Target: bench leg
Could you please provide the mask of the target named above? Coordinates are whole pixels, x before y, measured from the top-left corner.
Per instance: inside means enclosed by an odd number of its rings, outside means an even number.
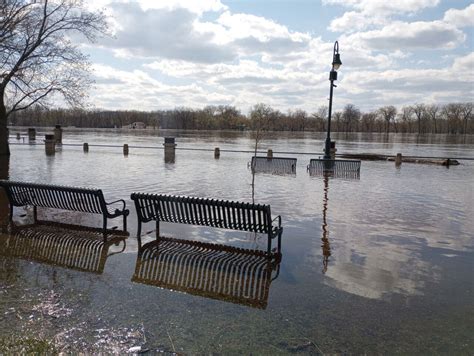
[[[33,213],[34,223],[38,222],[37,221],[37,206],[33,206]]]
[[[128,215],[124,214],[123,221],[123,229],[126,233],[127,229],[127,216]]]
[[[139,219],[138,222],[137,233],[137,237],[139,252],[141,249],[141,245],[142,247],[141,240],[141,235],[142,223]]]
[[[12,221],[13,221],[13,204],[10,204],[10,213],[9,220]]]
[[[278,235],[278,253],[281,254],[281,241],[282,231],[281,229]]]
[[[106,242],[107,238],[106,236],[107,232],[107,218],[104,214],[103,221],[103,232],[104,242]]]
[[[272,236],[270,232],[268,235],[268,240],[267,253],[270,257],[271,253],[272,239]]]
[[[156,239],[158,240],[160,237],[160,224],[158,219],[156,222]]]
[[[142,223],[139,219],[138,221],[137,234],[137,239],[140,239],[141,235]]]

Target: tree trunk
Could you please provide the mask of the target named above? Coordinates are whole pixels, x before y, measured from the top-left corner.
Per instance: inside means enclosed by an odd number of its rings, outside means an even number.
[[[0,156],[9,156],[10,154],[8,139],[9,133],[8,135],[7,121],[7,117],[6,108],[4,104],[3,97],[1,94],[0,99]]]

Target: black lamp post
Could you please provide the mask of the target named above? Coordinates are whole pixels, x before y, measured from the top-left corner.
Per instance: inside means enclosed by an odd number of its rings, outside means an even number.
[[[330,93],[329,102],[328,119],[327,132],[327,136],[325,144],[325,152],[324,159],[327,160],[331,159],[330,151],[331,149],[331,142],[330,135],[331,123],[332,105],[333,93],[333,89],[336,85],[335,86],[333,82],[337,80],[337,71],[342,64],[340,58],[338,41],[336,41],[334,45],[333,56],[332,68],[330,72],[329,78],[330,82]]]

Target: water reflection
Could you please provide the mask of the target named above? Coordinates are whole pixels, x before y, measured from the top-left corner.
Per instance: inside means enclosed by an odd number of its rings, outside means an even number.
[[[139,250],[133,282],[141,283],[184,292],[190,294],[263,309],[267,307],[270,286],[271,282],[279,276],[279,260],[269,259],[264,252],[244,249],[229,246],[177,239],[165,237],[161,237],[157,240],[147,243]]]
[[[293,348],[285,347],[303,336],[310,338],[326,353],[389,353],[396,349],[403,353],[434,351],[466,354],[466,331],[472,323],[472,277],[474,214],[474,166],[471,161],[449,170],[436,166],[407,165],[397,171],[392,162],[364,162],[361,180],[328,178],[326,209],[324,213],[325,180],[304,174],[293,176],[256,175],[255,200],[272,206],[272,212],[282,216],[286,233],[280,277],[272,284],[266,311],[170,291],[130,282],[137,259],[135,246],[127,242],[127,251],[106,261],[107,278],[0,257],[0,310],[14,310],[9,315],[0,314],[0,338],[13,334],[53,339],[58,330],[76,330],[61,336],[71,352],[107,353],[114,341],[122,345],[129,331],[112,338],[96,338],[96,330],[121,330],[125,326],[144,328],[150,348],[171,350],[170,336],[181,353],[251,353],[257,350],[264,354],[308,352],[299,343]],[[161,154],[161,140],[137,133],[77,130],[66,137],[69,142],[80,142],[81,146],[64,146],[62,152],[49,161],[42,146],[12,145],[10,178],[80,186],[90,184],[102,187],[110,200],[128,197],[132,191],[157,192],[179,195],[215,196],[221,199],[252,201],[251,177],[247,168],[249,153],[231,153],[224,150],[246,151],[251,148],[252,140],[240,133],[229,139],[222,139],[219,133],[184,132],[181,147],[204,148],[221,147],[221,159],[215,161],[211,151],[178,151],[178,164],[164,164]],[[388,142],[379,139],[380,135],[353,134],[338,143],[339,152],[355,153],[366,152],[428,156],[472,156],[474,137],[469,138],[472,144],[462,145],[439,136],[416,146],[414,136],[389,135]],[[254,239],[253,234],[172,224],[163,228],[165,233],[249,248],[259,248],[267,239]],[[293,134],[283,133],[264,141],[275,152],[312,152],[323,145],[324,136],[315,133]],[[53,285],[60,301],[75,314],[59,319],[47,319],[41,313],[35,314],[36,323],[31,322],[26,300],[42,301]],[[82,142],[120,144],[119,148],[99,148],[84,156]],[[134,146],[159,146],[160,150],[134,149],[128,159],[123,158],[121,146],[124,142]],[[309,156],[297,155],[303,170]],[[324,254],[329,253],[326,272],[322,274]],[[325,212],[327,235],[322,229]],[[137,300],[151,300],[155,303],[137,303]],[[54,212],[56,221],[64,219]],[[133,310],[133,315],[123,310]]]
[[[323,268],[322,273],[326,273],[328,268],[329,258],[331,255],[331,250],[329,238],[329,229],[327,221],[328,200],[329,180],[329,176],[327,173],[324,177],[324,189],[323,208],[323,212],[322,235],[322,244],[323,264]]]
[[[359,179],[360,175],[360,169],[361,161],[355,160],[343,160],[339,159],[335,160],[319,159],[311,159],[310,163],[307,167],[310,176],[324,176],[328,175],[332,177],[338,178]]]
[[[123,252],[126,246],[124,235],[111,235],[108,241],[104,242],[102,230],[73,227],[62,224],[49,223],[47,224],[37,224],[18,227],[12,226],[10,234],[0,234],[0,254],[7,257],[14,257],[66,268],[76,270],[97,273],[99,274],[103,272],[107,258],[115,254]]]

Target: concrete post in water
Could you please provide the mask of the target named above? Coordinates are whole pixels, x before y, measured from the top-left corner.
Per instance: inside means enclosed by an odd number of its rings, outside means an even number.
[[[29,141],[35,141],[36,139],[36,132],[35,128],[28,128],[28,137]]]
[[[220,148],[218,147],[216,147],[214,151],[214,157],[215,159],[219,159],[220,157]]]
[[[84,152],[88,152],[89,151],[89,147],[88,143],[83,143],[83,150]]]
[[[164,157],[165,163],[175,163],[175,152],[177,144],[175,144],[175,138],[173,137],[165,137],[164,140]]]
[[[124,156],[128,156],[129,152],[129,148],[128,144],[124,144],[123,147],[123,152]]]
[[[273,158],[273,153],[272,149],[268,149],[267,152],[267,158]]]
[[[55,138],[54,134],[47,134],[46,133],[44,143],[45,141],[45,149],[46,155],[54,155],[55,153]]]
[[[401,153],[397,153],[395,160],[395,164],[396,166],[400,166],[402,163],[402,155]]]
[[[54,133],[54,137],[57,144],[62,144],[62,130],[61,125],[55,125]]]
[[[21,138],[21,137],[20,133],[17,133],[16,138],[18,140],[22,139]]]

